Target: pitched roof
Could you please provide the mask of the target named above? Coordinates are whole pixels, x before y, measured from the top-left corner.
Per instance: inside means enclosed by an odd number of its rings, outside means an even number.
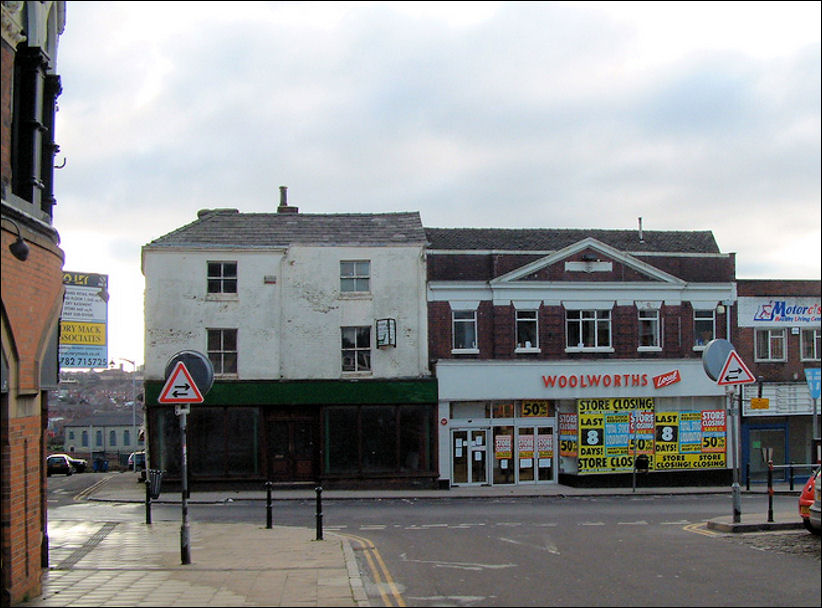
[[[425,245],[425,235],[418,212],[377,213],[373,214],[313,214],[291,213],[240,213],[235,209],[218,209],[200,213],[197,220],[150,242],[146,247],[233,247],[252,248],[283,247],[295,244],[328,245]]]
[[[131,426],[133,420],[137,427],[143,423],[143,415],[139,412],[135,412],[133,419],[131,412],[123,412],[121,413],[102,413],[74,420],[63,426],[74,427],[80,426],[84,427],[93,426]]]
[[[590,237],[623,251],[656,253],[721,253],[711,231],[643,231],[641,242],[638,230],[568,229],[510,229],[476,228],[426,228],[425,232],[429,248],[435,250],[482,250],[546,252],[556,251]]]

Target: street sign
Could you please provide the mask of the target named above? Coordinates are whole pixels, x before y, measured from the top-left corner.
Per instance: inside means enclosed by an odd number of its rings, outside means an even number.
[[[724,365],[727,361],[729,354],[735,350],[732,343],[724,339],[714,339],[709,342],[702,354],[703,369],[712,380],[717,381],[720,376]]]
[[[212,387],[214,380],[214,376],[213,367],[209,358],[205,355],[197,351],[189,350],[185,350],[177,353],[168,361],[165,370],[165,377],[168,378],[173,370],[179,362],[183,362],[201,395],[206,395]]]
[[[722,386],[755,383],[756,379],[744,363],[736,351],[732,350],[728,355],[727,359],[717,379],[717,384]]]
[[[765,410],[769,409],[769,398],[758,398],[754,397],[750,399],[750,409],[756,409]]]
[[[820,376],[821,368],[807,368],[804,370],[810,394],[812,399],[820,399]]]
[[[203,403],[204,399],[186,366],[182,361],[178,361],[171,374],[165,384],[158,399],[158,403],[169,404]]]

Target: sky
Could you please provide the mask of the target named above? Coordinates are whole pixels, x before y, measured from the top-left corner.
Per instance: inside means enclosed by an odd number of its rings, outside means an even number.
[[[820,279],[820,136],[821,2],[319,2],[70,2],[57,56],[62,86],[56,125],[57,157],[54,220],[66,256],[64,270],[109,274],[109,360],[144,361],[142,245],[195,220],[199,209],[229,207],[245,212],[276,212],[280,186],[288,186],[288,202],[304,213],[357,213],[418,211],[425,227],[637,229],[641,217],[643,230],[711,230],[722,252],[736,254],[738,279]]]

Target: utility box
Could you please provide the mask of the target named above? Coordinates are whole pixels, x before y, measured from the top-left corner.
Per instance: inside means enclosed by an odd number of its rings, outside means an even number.
[[[148,477],[149,489],[149,494],[151,499],[158,499],[161,492],[161,487],[163,472],[160,470],[150,469]]]

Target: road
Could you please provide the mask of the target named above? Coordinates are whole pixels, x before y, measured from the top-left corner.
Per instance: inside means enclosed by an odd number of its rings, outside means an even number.
[[[564,497],[485,499],[341,500],[323,501],[323,529],[349,535],[373,606],[543,606],[547,605],[632,606],[820,606],[820,541],[803,530],[736,535],[712,533],[703,526],[707,519],[731,513],[728,496],[681,495],[677,496]],[[137,504],[91,504],[66,499],[67,490],[50,506],[49,517],[91,517],[105,520],[143,518],[144,506]],[[265,501],[241,501],[211,505],[190,504],[190,522],[227,521],[265,522]],[[272,512],[275,525],[315,526],[315,502],[307,501],[276,501]],[[152,507],[153,520],[180,521],[180,506],[159,504]],[[767,498],[762,495],[744,495],[743,512],[765,511]],[[796,509],[796,496],[775,496],[774,510]],[[62,483],[79,483],[78,474]]]

